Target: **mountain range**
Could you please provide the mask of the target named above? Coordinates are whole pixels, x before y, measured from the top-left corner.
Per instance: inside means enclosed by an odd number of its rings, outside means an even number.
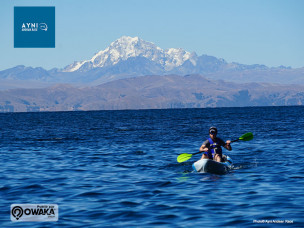
[[[193,75],[181,76],[177,75],[157,76],[153,75],[117,80],[102,84],[98,86],[82,88],[77,88],[70,85],[59,85],[47,88],[33,89],[13,89],[5,91],[0,91],[0,112],[52,111],[99,110],[138,109],[191,108],[220,107],[266,106],[304,105],[304,85],[274,85],[262,83],[250,83],[242,84],[217,80],[210,80],[200,75]]]
[[[151,42],[147,42],[137,37],[130,37],[124,36],[115,41],[106,49],[98,52],[90,60],[77,61],[61,69],[55,68],[50,70],[46,70],[40,67],[34,68],[20,65],[0,72],[0,112],[49,111],[137,109],[172,108],[193,108],[216,107],[249,106],[294,105],[304,105],[304,68],[278,67],[268,67],[260,64],[248,65],[237,63],[229,63],[222,59],[206,55],[198,56],[195,52],[191,53],[179,48],[162,49]]]
[[[0,89],[19,88],[41,88],[61,83],[71,84],[75,86],[94,86],[116,80],[121,79],[149,75],[167,75],[174,74],[179,75],[200,74],[208,78],[217,80],[218,79],[240,83],[255,82],[262,82],[288,84],[304,84],[304,67],[295,69],[283,66],[277,67],[269,67],[259,64],[249,65],[237,63],[228,63],[223,59],[205,55],[198,56],[195,52],[191,53],[179,48],[172,48],[164,50],[152,43],[143,40],[137,37],[133,37],[123,36],[109,45],[106,49],[98,52],[90,60],[77,61],[61,69],[55,68],[51,70],[46,70],[40,67],[35,68],[23,66],[17,66],[6,70],[0,71]]]

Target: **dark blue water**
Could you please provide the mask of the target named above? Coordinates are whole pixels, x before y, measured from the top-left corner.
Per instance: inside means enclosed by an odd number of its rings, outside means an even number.
[[[0,152],[1,156],[0,173],[0,227],[53,227],[53,225],[71,227],[182,227],[199,226],[203,227],[234,226],[244,227],[253,226],[278,226],[278,224],[258,224],[253,220],[288,220],[294,223],[285,225],[299,227],[304,225],[304,116],[304,107],[256,107],[252,108],[230,108],[163,110],[79,112],[31,113],[16,113],[0,114]],[[233,150],[227,153],[234,160],[235,169],[227,175],[202,174],[193,173],[191,166],[201,155],[197,155],[181,165],[175,161],[180,153],[195,153],[208,135],[209,126],[218,126],[219,136],[225,140],[237,138],[247,132],[253,132],[255,137],[252,141],[232,143]],[[59,222],[47,222],[14,223],[10,221],[10,206],[14,203],[50,203],[59,205]]]

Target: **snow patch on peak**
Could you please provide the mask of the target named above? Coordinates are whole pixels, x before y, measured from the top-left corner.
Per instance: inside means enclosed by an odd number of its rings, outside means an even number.
[[[181,65],[186,61],[189,59],[190,59],[191,55],[190,53],[180,48],[171,48],[165,51],[168,56],[166,63],[166,66],[167,70],[171,70],[173,68]]]
[[[121,37],[115,41],[111,43],[111,45],[109,46],[111,46],[116,43],[120,43],[121,44],[125,43],[126,44],[135,43],[141,40],[139,39],[141,38],[137,37],[123,36]]]
[[[75,61],[74,63],[69,65],[62,70],[64,72],[70,72],[74,71],[79,70],[79,68],[83,66],[86,62],[89,62],[87,61],[81,61],[79,62]]]

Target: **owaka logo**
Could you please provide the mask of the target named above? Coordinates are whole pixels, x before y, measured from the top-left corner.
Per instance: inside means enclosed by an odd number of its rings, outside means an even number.
[[[12,204],[11,207],[11,221],[15,222],[30,221],[58,221],[59,212],[57,204]]]

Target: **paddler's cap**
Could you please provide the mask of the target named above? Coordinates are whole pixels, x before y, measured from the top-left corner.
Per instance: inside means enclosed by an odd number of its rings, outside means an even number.
[[[213,134],[211,135],[217,134],[217,128],[215,127],[211,127],[209,130],[209,134]]]

